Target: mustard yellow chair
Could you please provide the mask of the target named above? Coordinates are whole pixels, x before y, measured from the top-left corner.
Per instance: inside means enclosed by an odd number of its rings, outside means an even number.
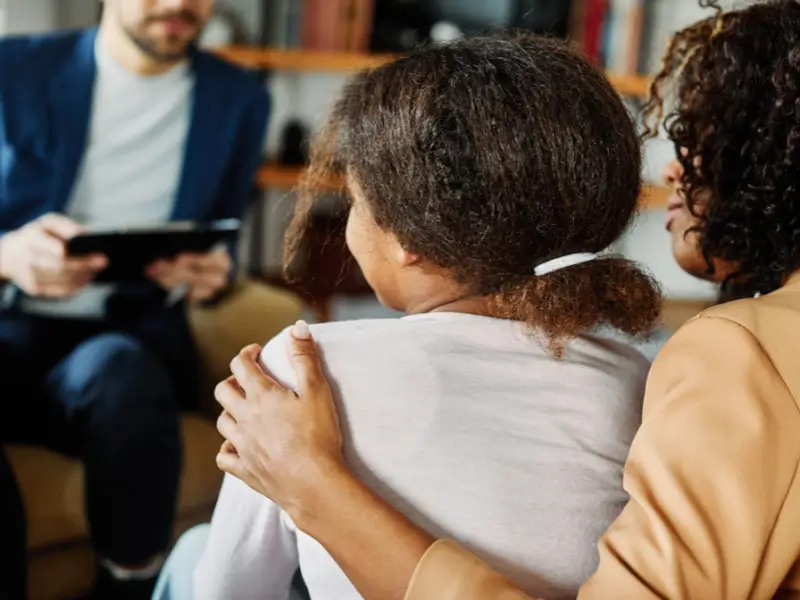
[[[213,386],[229,374],[228,365],[235,353],[249,343],[264,343],[300,317],[301,303],[290,293],[253,282],[239,282],[228,297],[213,307],[190,309],[190,320],[203,365],[201,387],[200,409],[206,416],[197,413],[185,414],[183,419],[184,469],[181,484],[176,535],[187,528],[210,518],[222,478],[213,461],[221,441],[215,429],[213,420],[217,412],[212,394]],[[20,486],[27,512],[29,543],[29,592],[31,600],[60,600],[76,596],[88,590],[92,578],[93,560],[84,517],[83,472],[79,462],[40,448],[12,445],[6,449]]]

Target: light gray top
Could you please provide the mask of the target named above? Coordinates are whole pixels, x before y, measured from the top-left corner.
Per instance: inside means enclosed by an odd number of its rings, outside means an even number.
[[[91,230],[102,230],[161,225],[167,222],[172,214],[182,171],[185,144],[189,128],[195,78],[185,61],[162,74],[148,77],[129,72],[112,57],[98,36],[95,48],[97,70],[93,91],[92,108],[85,152],[64,214]],[[66,318],[102,318],[105,314],[105,304],[114,284],[99,283],[89,285],[70,298],[58,300],[23,297],[20,306],[27,312]]]
[[[533,595],[553,600],[572,598],[597,565],[596,543],[628,499],[622,488],[623,464],[640,421],[644,385],[649,363],[639,353],[616,342],[587,337],[572,341],[562,362],[556,362],[520,323],[463,314],[435,313],[395,319],[343,322],[311,327],[321,348],[341,409],[347,460],[366,484],[435,536],[454,538]],[[213,518],[208,548],[195,573],[195,596],[200,600],[285,600],[293,572],[299,562],[313,599],[354,600],[360,597],[326,551],[302,532],[275,505],[234,478],[227,477]],[[285,332],[267,345],[261,360],[278,379],[291,386],[294,378],[285,355]]]

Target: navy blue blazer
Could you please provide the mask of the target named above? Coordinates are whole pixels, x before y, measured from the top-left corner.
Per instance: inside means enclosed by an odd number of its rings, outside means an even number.
[[[94,47],[97,30],[0,39],[0,234],[13,230],[48,212],[63,212],[71,194],[86,146],[96,69]],[[265,88],[250,74],[203,51],[192,51],[191,61],[196,79],[190,128],[186,142],[182,171],[171,220],[205,220],[242,217],[251,196],[255,173],[259,164],[271,103]]]

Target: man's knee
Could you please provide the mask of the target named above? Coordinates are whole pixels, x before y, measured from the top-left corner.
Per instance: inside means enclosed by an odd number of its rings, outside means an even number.
[[[135,416],[146,416],[153,413],[171,413],[176,411],[174,396],[169,375],[160,360],[141,342],[134,337],[119,333],[109,333],[96,336],[81,344],[55,368],[48,378],[48,384],[66,406],[68,413],[88,409],[92,412],[108,416],[129,417],[138,420]]]
[[[162,396],[171,393],[169,377],[164,366],[151,350],[136,338],[122,333],[108,333],[93,337],[77,347],[66,360],[70,363],[70,377],[74,378],[76,383],[82,384],[86,387],[111,388],[122,393],[127,391],[131,394],[140,393],[144,390],[152,390],[154,396]]]

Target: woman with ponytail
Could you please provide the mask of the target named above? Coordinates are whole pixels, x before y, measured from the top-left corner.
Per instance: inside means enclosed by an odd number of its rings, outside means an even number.
[[[603,74],[560,42],[525,34],[476,38],[420,50],[400,60],[360,74],[345,87],[313,146],[311,165],[287,240],[287,263],[296,266],[321,182],[342,178],[350,203],[345,241],[381,302],[407,314],[406,318],[332,323],[313,327],[341,413],[345,457],[359,478],[405,516],[437,536],[456,538],[530,593],[568,600],[597,566],[596,543],[628,500],[622,488],[623,465],[639,422],[648,363],[638,352],[595,335],[605,325],[633,335],[646,334],[658,317],[660,297],[654,282],[631,262],[607,252],[633,218],[640,191],[640,144],[630,116]],[[204,555],[195,573],[195,599],[284,599],[299,564],[312,598],[356,600],[360,594],[324,547],[303,533],[305,516],[286,512],[233,476],[225,478]],[[286,352],[292,336],[287,332],[267,344],[259,358],[264,368],[283,384],[295,385]],[[242,398],[250,383],[237,379],[222,383],[216,393],[223,406]],[[388,551],[379,543],[360,548],[365,564]],[[223,460],[244,454],[243,440],[232,435]],[[219,420],[223,433],[240,421],[233,408]],[[375,597],[391,598],[378,584]],[[359,515],[369,527],[371,514]]]

